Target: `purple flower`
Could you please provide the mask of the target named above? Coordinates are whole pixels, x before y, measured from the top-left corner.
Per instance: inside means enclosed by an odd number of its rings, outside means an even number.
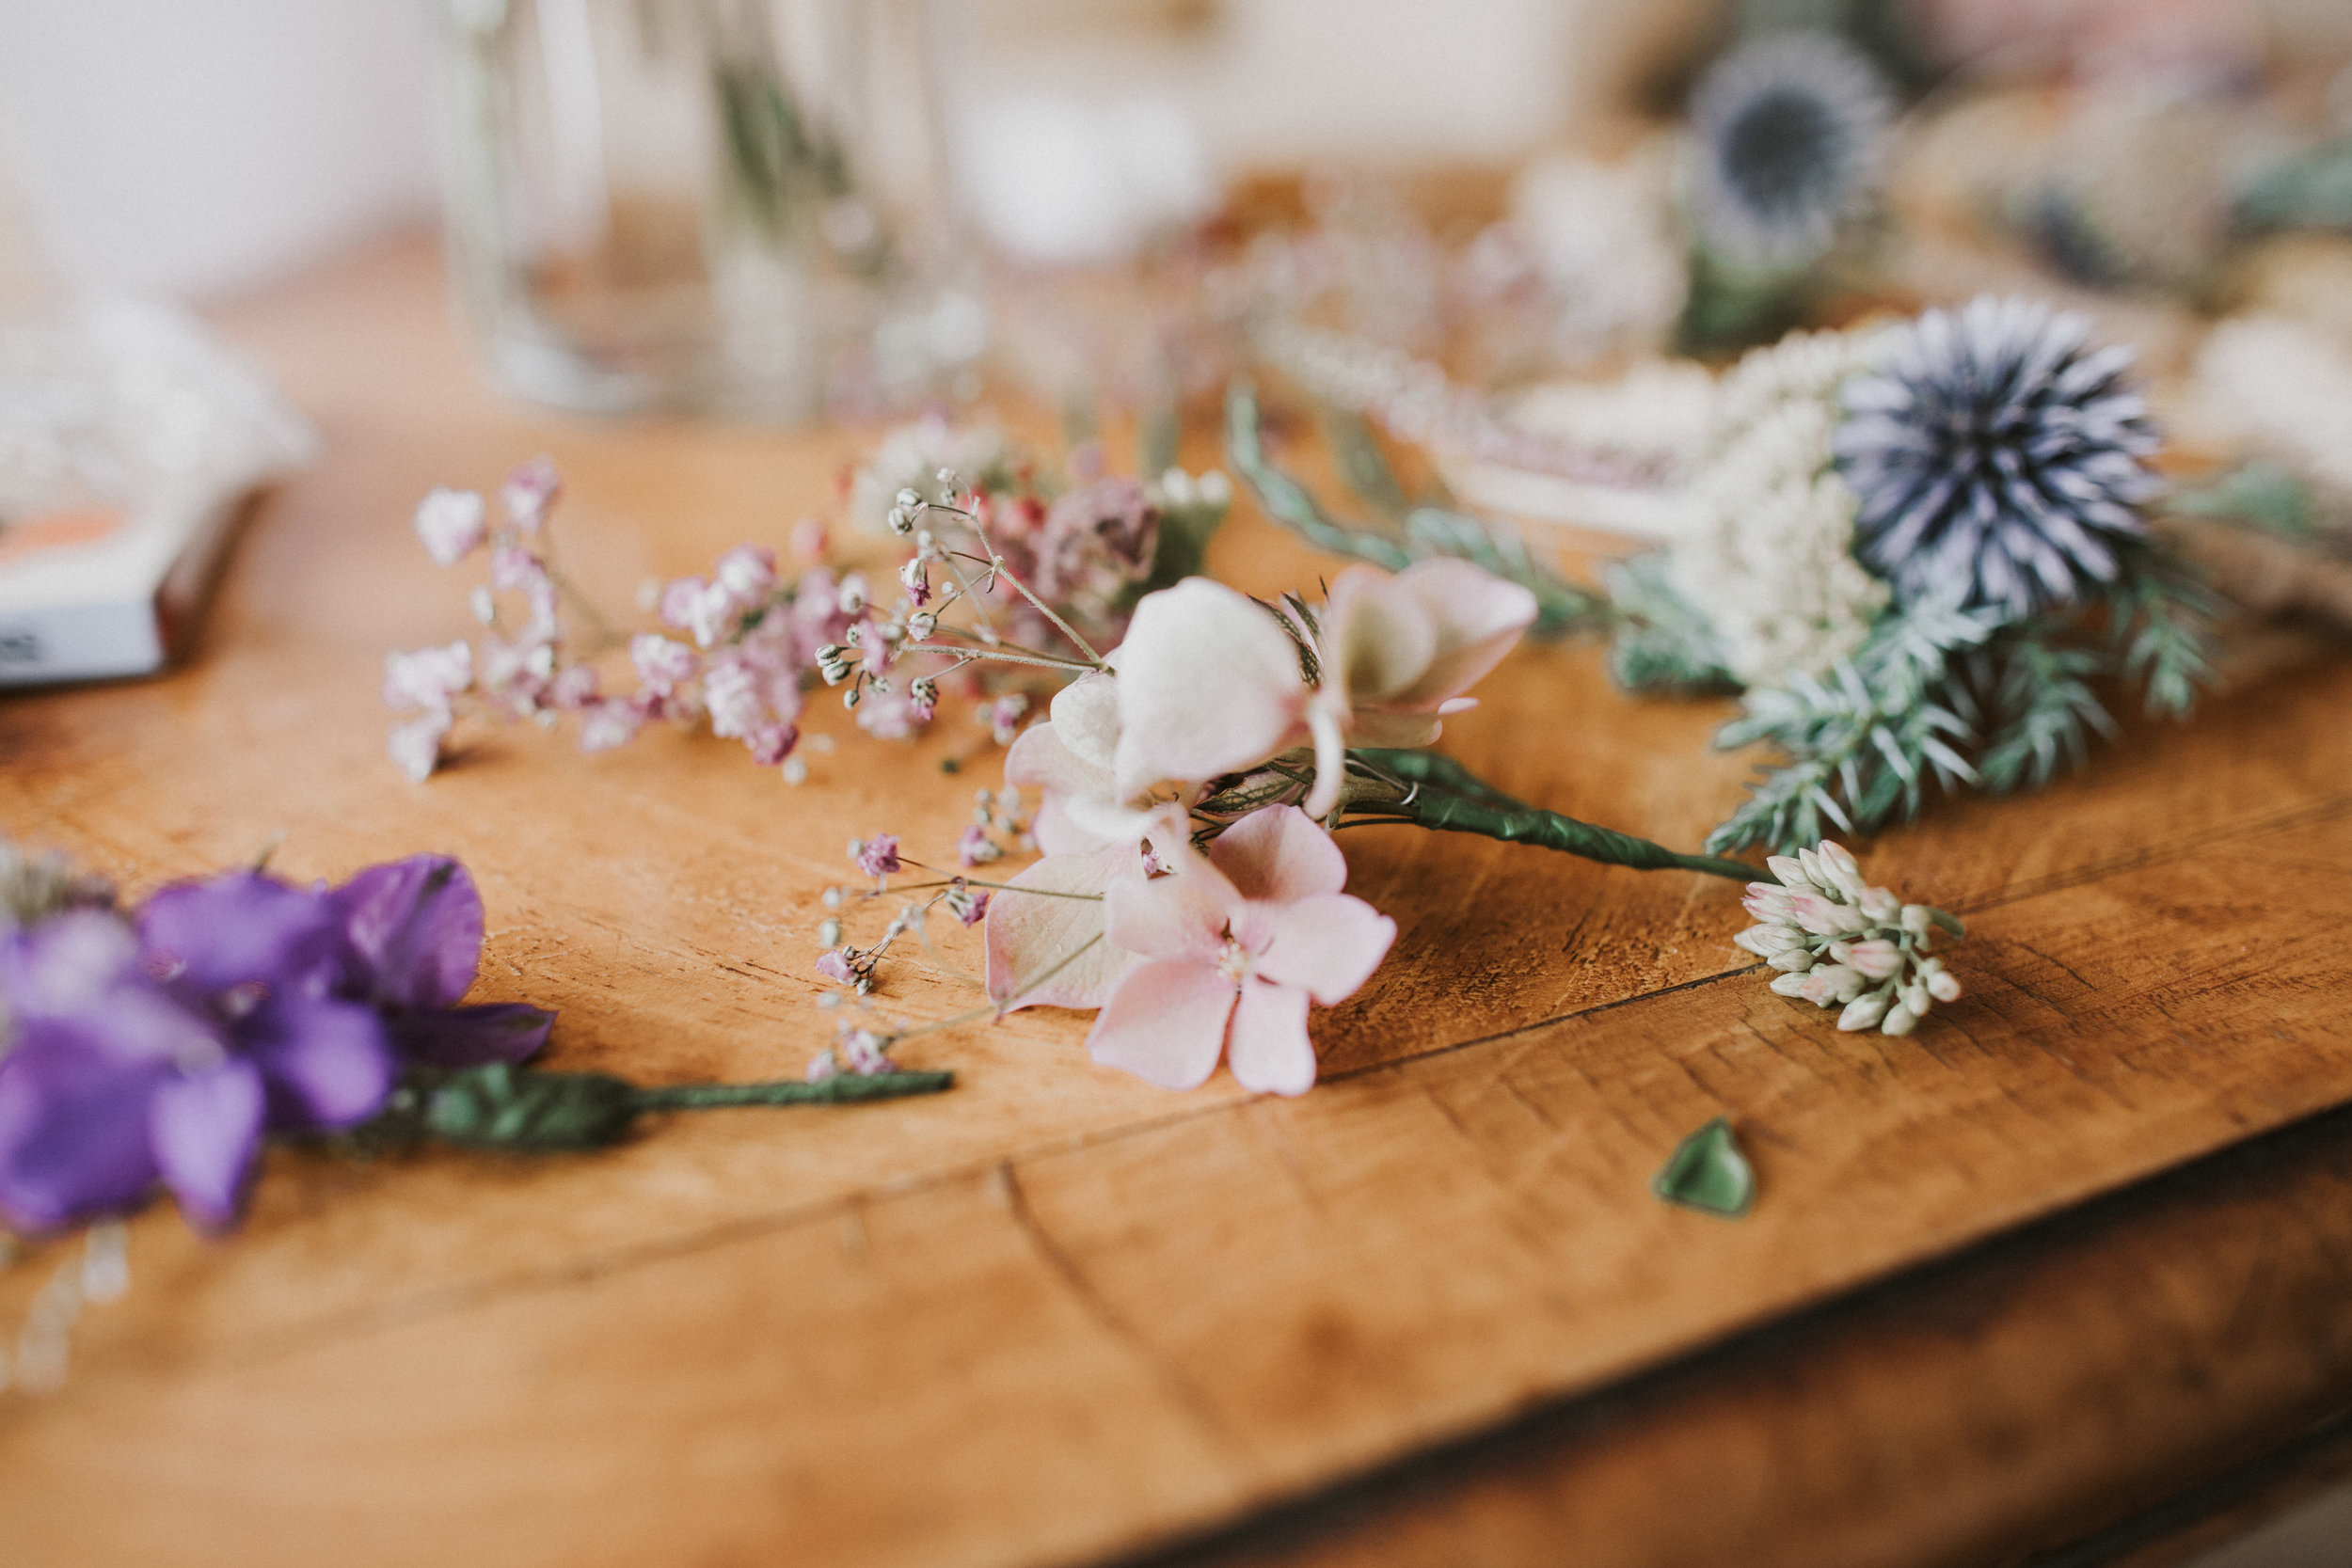
[[[339,990],[372,1005],[383,1017],[396,1051],[408,1063],[439,1069],[526,1060],[543,1045],[554,1015],[521,1004],[458,1005],[476,978],[485,927],[480,894],[462,865],[448,857],[424,855],[366,868],[330,895],[344,933]]]
[[[880,834],[868,839],[853,840],[850,847],[850,857],[867,875],[880,878],[900,871],[902,863],[898,855],[899,838],[891,834]]]
[[[551,1016],[521,1006],[456,1006],[475,976],[483,931],[480,898],[461,867],[436,856],[372,867],[335,891],[298,889],[255,872],[167,887],[148,899],[132,925],[99,911],[69,911],[0,943],[0,1000],[13,1020],[13,1044],[0,1062],[0,1213],[23,1229],[49,1229],[135,1206],[159,1180],[201,1227],[231,1225],[264,1135],[344,1131],[377,1113],[404,1064],[453,1067],[525,1058],[543,1043]]]

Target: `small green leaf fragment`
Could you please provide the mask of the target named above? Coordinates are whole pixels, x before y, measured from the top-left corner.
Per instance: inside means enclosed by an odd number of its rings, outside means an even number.
[[[1728,1117],[1719,1117],[1681,1141],[1653,1180],[1653,1192],[1661,1200],[1730,1218],[1743,1217],[1753,1204],[1756,1184],[1753,1167],[1738,1145]]]

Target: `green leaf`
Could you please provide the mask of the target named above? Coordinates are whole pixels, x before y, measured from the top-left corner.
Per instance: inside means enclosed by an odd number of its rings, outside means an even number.
[[[1753,1168],[1738,1145],[1729,1119],[1720,1116],[1681,1141],[1652,1180],[1652,1193],[1663,1201],[1729,1218],[1743,1218],[1754,1203],[1756,1185]]]

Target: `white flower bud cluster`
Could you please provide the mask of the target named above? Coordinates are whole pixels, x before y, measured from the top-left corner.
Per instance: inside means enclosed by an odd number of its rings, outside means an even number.
[[[1877,1028],[1889,1037],[1908,1035],[1936,1002],[1951,1002],[1962,994],[1958,980],[1930,950],[1938,929],[1956,939],[1964,933],[1960,920],[1938,909],[1903,902],[1885,888],[1866,886],[1852,855],[1839,845],[1825,840],[1816,847],[1767,860],[1777,883],[1751,882],[1743,905],[1759,923],[1733,940],[1778,971],[1771,990],[1821,1006],[1841,1006],[1836,1027],[1847,1032]]]

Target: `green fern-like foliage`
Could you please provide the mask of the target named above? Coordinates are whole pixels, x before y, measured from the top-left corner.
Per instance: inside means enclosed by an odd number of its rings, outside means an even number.
[[[1529,589],[1537,599],[1537,620],[1530,631],[1537,637],[1557,638],[1603,627],[1612,618],[1604,597],[1568,582],[1555,571],[1534,559],[1515,531],[1433,503],[1412,503],[1367,429],[1339,441],[1343,477],[1377,509],[1401,509],[1395,532],[1345,523],[1331,516],[1304,485],[1274,465],[1264,450],[1262,419],[1253,389],[1237,382],[1227,396],[1227,461],[1274,521],[1320,548],[1395,571],[1420,560],[1439,557],[1460,558]],[[1347,430],[1346,420],[1334,420],[1329,428]]]

